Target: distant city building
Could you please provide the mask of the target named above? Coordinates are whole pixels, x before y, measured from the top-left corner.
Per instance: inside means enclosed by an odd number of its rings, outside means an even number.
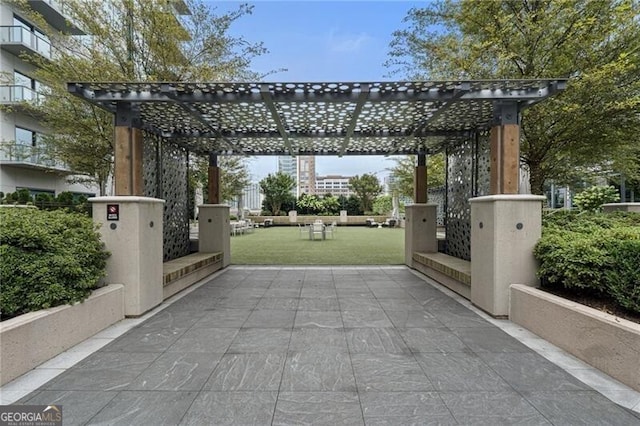
[[[262,208],[262,204],[264,196],[260,191],[260,185],[254,182],[250,184],[245,188],[244,193],[244,207],[250,210],[259,210]]]
[[[322,195],[329,193],[337,197],[341,195],[348,197],[354,194],[349,187],[349,182],[350,176],[332,175],[326,176],[317,176],[315,182],[315,194]]]
[[[310,194],[315,194],[316,192],[315,156],[297,156],[297,196],[299,196],[303,193]]]

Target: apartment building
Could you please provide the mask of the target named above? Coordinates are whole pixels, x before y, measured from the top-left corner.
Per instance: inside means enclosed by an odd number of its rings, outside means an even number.
[[[51,158],[41,136],[48,131],[42,124],[42,119],[36,108],[46,90],[34,77],[34,66],[21,58],[22,53],[39,55],[49,59],[52,54],[51,42],[42,29],[38,28],[17,10],[5,2],[0,2],[0,94],[0,192],[9,193],[21,189],[28,189],[32,194],[43,193],[54,195],[67,191],[87,196],[99,195],[98,185],[84,184],[70,184],[68,179],[73,173],[65,165]],[[28,4],[45,19],[48,24],[55,29],[78,35],[84,35],[82,29],[70,24],[62,1],[50,0],[29,0]]]
[[[349,182],[350,176],[332,175],[326,176],[317,176],[315,183],[315,194],[322,195],[329,193],[337,197],[341,195],[348,197],[354,193],[349,186]]]
[[[278,172],[284,173],[294,178],[296,182],[296,186],[294,194],[297,197],[304,193],[309,194],[315,194],[316,171],[315,162],[315,156],[278,156]]]

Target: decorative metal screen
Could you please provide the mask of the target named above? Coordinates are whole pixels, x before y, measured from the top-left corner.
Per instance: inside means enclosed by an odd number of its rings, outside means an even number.
[[[429,203],[437,203],[437,226],[445,226],[445,215],[446,193],[446,187],[444,186],[442,187],[432,188],[428,188],[428,192],[427,197]]]
[[[188,172],[188,154],[184,149],[168,143],[158,136],[145,132],[143,154],[144,192],[145,196],[165,199],[163,223],[163,248],[165,261],[181,257],[189,254],[189,221],[188,209],[189,203],[187,186]]]
[[[469,260],[471,256],[470,249],[471,228],[470,223],[470,198],[489,194],[489,142],[487,134],[472,134],[465,142],[447,148],[447,179],[445,224],[446,228],[446,253],[462,259]]]

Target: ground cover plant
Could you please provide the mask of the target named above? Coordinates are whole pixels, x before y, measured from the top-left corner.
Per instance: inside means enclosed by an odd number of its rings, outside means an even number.
[[[581,212],[555,211],[544,216],[542,237],[536,246],[534,253],[540,264],[538,272],[542,287],[554,291],[562,291],[564,295],[571,294],[612,301],[620,308],[636,315],[640,314],[640,213],[618,213],[608,214]]]
[[[404,264],[404,229],[390,228],[338,227],[334,234],[334,238],[328,238],[324,240],[309,240],[308,233],[301,233],[298,227],[288,226],[259,229],[252,233],[231,238],[231,264],[323,265],[377,265]]]
[[[48,211],[39,210],[35,208],[6,207],[0,209],[0,281],[1,285],[0,300],[0,319],[4,320],[28,312],[81,301],[88,297],[92,290],[98,287],[100,279],[105,275],[106,260],[108,255],[91,219],[81,214],[67,212],[62,210]]]

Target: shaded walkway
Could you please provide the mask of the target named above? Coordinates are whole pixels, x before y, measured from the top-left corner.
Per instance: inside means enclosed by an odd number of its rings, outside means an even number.
[[[375,268],[321,268],[305,269],[233,267],[229,269],[106,346],[21,401],[32,404],[63,404],[66,424],[260,424],[492,424],[640,424],[640,417],[620,407],[403,267]]]

